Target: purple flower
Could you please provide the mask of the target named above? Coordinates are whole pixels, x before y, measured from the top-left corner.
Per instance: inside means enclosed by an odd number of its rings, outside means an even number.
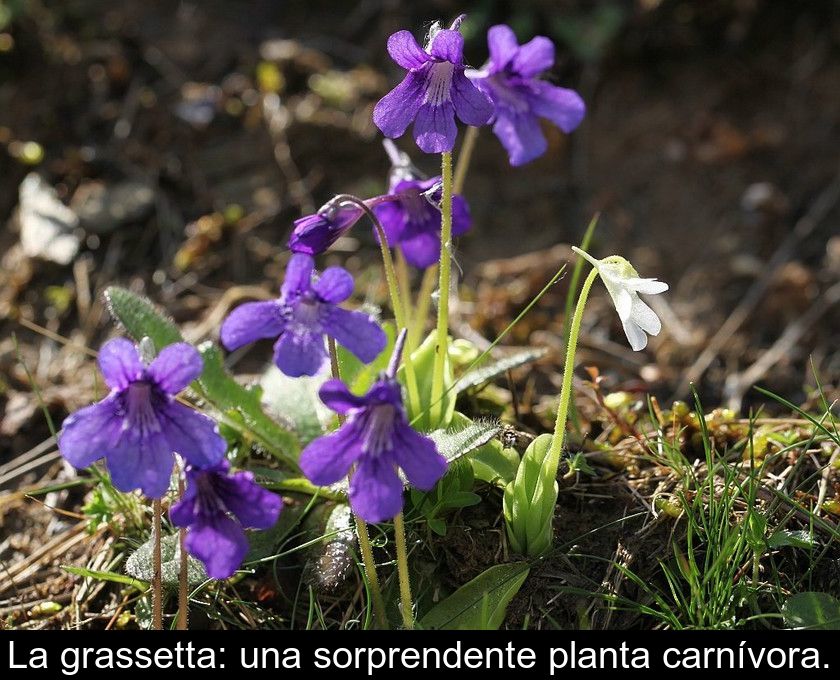
[[[294,228],[288,244],[290,249],[293,253],[301,253],[312,256],[318,255],[324,252],[331,246],[345,233],[358,222],[364,213],[359,206],[348,203],[336,205],[331,202],[322,207],[317,213],[300,218],[294,221]]]
[[[417,268],[426,268],[439,260],[441,245],[441,211],[439,206],[441,198],[440,176],[425,180],[405,178],[404,173],[394,173],[390,192],[395,198],[376,206],[374,210],[382,225],[391,246],[399,244],[408,262]],[[464,233],[471,227],[471,218],[467,204],[463,197],[456,195],[453,199],[453,215],[452,234],[456,236]]]
[[[377,103],[373,115],[374,122],[386,137],[396,138],[404,134],[410,124],[414,122],[414,138],[420,149],[430,154],[452,151],[457,133],[455,115],[467,125],[478,126],[486,124],[494,111],[488,97],[477,89],[466,76],[463,58],[463,37],[457,29],[463,17],[458,17],[450,29],[433,30],[428,45],[422,49],[409,31],[404,30],[391,34],[386,47],[393,60],[408,71],[403,81]]]
[[[174,396],[200,375],[204,364],[196,348],[183,342],[169,345],[148,365],[144,364],[134,344],[122,337],[108,341],[100,350],[98,360],[103,375],[111,390],[106,398],[71,415],[65,421],[58,441],[61,453],[74,467],[85,468],[104,456],[115,488],[125,492],[138,488],[150,498],[162,497],[168,488],[176,451],[194,466],[205,467],[218,463],[224,456],[226,445],[212,419],[175,400]]]
[[[522,165],[542,155],[548,146],[540,127],[539,118],[547,118],[568,134],[579,125],[585,115],[585,104],[577,92],[552,85],[537,78],[541,74],[554,65],[554,46],[548,38],[539,36],[520,46],[512,30],[507,25],[496,25],[487,32],[490,60],[483,70],[469,74],[472,80],[493,102],[495,109],[492,129],[509,154],[511,166]]]
[[[319,277],[315,276],[313,258],[304,254],[293,254],[288,264],[280,298],[276,300],[246,303],[235,309],[223,322],[220,334],[222,342],[229,351],[262,338],[277,338],[274,348],[274,361],[281,371],[291,377],[316,375],[328,358],[325,346],[325,336],[332,337],[365,363],[371,363],[383,350],[388,339],[373,317],[362,312],[343,309],[337,305],[352,294],[354,284],[352,276],[341,267],[329,267]]]
[[[308,479],[315,485],[327,485],[340,481],[356,465],[349,487],[350,503],[354,513],[368,522],[378,522],[393,518],[403,508],[403,483],[397,472],[397,467],[402,469],[410,484],[422,490],[430,490],[445,473],[448,462],[437,450],[432,440],[416,431],[409,425],[403,405],[400,386],[394,377],[400,351],[401,339],[388,372],[382,375],[364,396],[353,395],[341,380],[331,380],[324,383],[319,392],[321,400],[333,410],[346,417],[346,422],[336,431],[310,443],[301,454],[300,467]]]
[[[186,469],[187,487],[180,501],[170,508],[170,517],[174,525],[187,528],[185,547],[189,553],[204,563],[209,577],[222,580],[232,575],[241,564],[248,551],[249,545],[243,527],[267,529],[274,525],[283,506],[282,498],[256,484],[252,473],[243,471],[230,474],[228,462],[224,459],[209,469],[198,469],[191,466]]]

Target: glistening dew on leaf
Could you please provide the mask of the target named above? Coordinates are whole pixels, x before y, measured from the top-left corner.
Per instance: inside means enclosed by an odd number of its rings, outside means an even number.
[[[401,467],[411,485],[423,490],[431,490],[447,469],[446,459],[439,454],[433,441],[415,430],[409,425],[403,404],[400,384],[394,379],[405,336],[404,331],[398,341],[388,370],[378,379],[364,397],[354,395],[341,380],[330,380],[322,386],[319,393],[323,402],[333,410],[347,418],[346,423],[335,432],[315,440],[304,449],[300,459],[300,467],[311,483],[323,486],[339,482],[356,466],[351,479],[349,490],[350,503],[354,513],[368,522],[381,522],[395,517],[403,508],[403,484],[396,470]]]
[[[574,252],[583,257],[595,267],[604,283],[616,309],[631,347],[635,351],[639,351],[647,347],[647,335],[656,336],[661,330],[661,322],[653,310],[639,298],[639,293],[651,295],[663,293],[669,289],[669,285],[652,278],[640,278],[634,267],[625,259],[619,256],[612,256],[599,260],[577,247],[573,247]]]
[[[184,342],[167,346],[146,366],[134,344],[121,337],[106,342],[99,352],[99,366],[111,391],[106,398],[71,415],[65,420],[58,442],[60,453],[76,468],[85,468],[104,456],[115,488],[125,492],[139,488],[149,497],[160,498],[168,489],[176,452],[197,468],[216,465],[224,456],[226,444],[212,419],[175,400],[175,396],[202,373],[203,362],[196,349]]]
[[[224,460],[207,469],[201,469],[191,466],[186,469],[187,486],[184,495],[170,510],[170,518],[175,526],[187,528],[186,550],[204,563],[209,577],[222,580],[232,575],[241,564],[249,549],[249,544],[243,528],[268,529],[275,524],[283,505],[280,497],[256,484],[252,473],[244,471],[230,473],[228,461]]]
[[[408,71],[403,81],[377,103],[373,115],[374,122],[386,137],[396,138],[402,136],[413,121],[413,134],[418,147],[426,153],[439,153],[451,151],[457,135],[456,116],[467,125],[480,126],[488,122],[493,112],[492,102],[466,77],[463,56],[464,40],[458,29],[464,15],[455,20],[449,29],[442,29],[436,24],[430,32],[427,45],[422,49],[409,31],[403,30],[390,35],[387,47],[389,54],[396,63]]]
[[[467,71],[468,77],[491,99],[495,108],[493,119],[493,131],[508,152],[511,165],[516,166],[522,165],[542,155],[548,146],[540,127],[539,118],[548,119],[568,134],[579,125],[585,114],[585,104],[577,92],[553,85],[540,79],[540,75],[554,65],[555,52],[553,43],[547,37],[539,36],[520,46],[513,32],[507,25],[492,26],[488,33],[489,61],[481,71]]]
[[[220,333],[221,342],[230,350],[262,338],[277,338],[274,348],[274,361],[278,368],[290,377],[311,376],[317,374],[328,358],[324,336],[332,337],[365,363],[373,361],[384,349],[387,341],[386,335],[373,317],[363,312],[347,310],[337,306],[352,295],[354,284],[351,274],[341,267],[330,267],[319,276],[315,275],[313,258],[304,254],[293,254],[288,264],[280,298],[276,300],[243,304],[234,310],[224,321]]]

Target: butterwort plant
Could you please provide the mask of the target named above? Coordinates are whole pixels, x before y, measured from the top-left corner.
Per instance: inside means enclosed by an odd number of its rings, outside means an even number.
[[[410,484],[422,490],[431,490],[446,472],[447,462],[430,438],[414,430],[409,424],[403,402],[401,388],[396,378],[407,334],[403,328],[397,339],[388,368],[363,396],[354,395],[344,383],[337,379],[325,383],[320,390],[321,400],[337,413],[342,424],[337,431],[314,441],[301,454],[300,467],[313,484],[325,485],[337,482],[350,475],[349,496],[351,508],[357,517],[357,526],[366,572],[371,582],[374,607],[382,625],[387,622],[375,567],[364,521],[380,522],[393,517],[403,623],[406,628],[413,628],[414,618],[403,515],[404,485],[398,473],[400,468]]]
[[[202,373],[203,363],[198,351],[187,343],[177,343],[167,346],[150,362],[144,361],[135,345],[127,339],[115,338],[103,345],[98,356],[99,367],[110,392],[105,398],[70,415],[64,422],[58,441],[59,451],[76,468],[84,468],[104,458],[114,486],[124,492],[139,489],[150,498],[161,498],[169,488],[176,452],[196,467],[207,467],[220,463],[227,446],[214,420],[177,400],[176,396]]]
[[[338,305],[349,298],[353,291],[354,282],[351,274],[341,267],[330,267],[319,275],[315,271],[313,257],[302,253],[294,253],[288,264],[280,298],[275,300],[246,303],[235,309],[222,324],[220,338],[226,348],[232,350],[259,339],[276,338],[274,349],[274,362],[281,371],[290,377],[315,376],[328,360],[326,337],[333,338],[364,362],[369,364],[384,350],[387,340],[385,333],[372,316],[360,311],[344,309]]]
[[[599,260],[579,248],[573,247],[574,251],[593,265],[581,288],[572,318],[566,350],[560,398],[553,435],[540,435],[528,446],[514,480],[506,486],[503,502],[503,509],[509,538],[515,551],[536,558],[551,549],[553,537],[553,520],[558,491],[556,476],[564,444],[575,364],[576,348],[585,306],[594,281],[600,276],[613,302],[633,351],[640,351],[647,346],[647,334],[656,335],[661,331],[661,322],[651,308],[639,298],[639,294],[659,294],[668,290],[668,284],[649,278],[640,278],[635,268],[624,257],[612,256]]]

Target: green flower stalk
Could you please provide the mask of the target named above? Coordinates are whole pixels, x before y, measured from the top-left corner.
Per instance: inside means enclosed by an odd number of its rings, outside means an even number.
[[[441,242],[439,273],[439,295],[436,331],[436,350],[431,393],[431,422],[435,425],[439,425],[443,414],[443,396],[445,363],[448,350],[448,325],[451,264],[453,174],[451,152],[441,153],[442,167]]]
[[[540,435],[529,446],[524,455],[515,478],[505,489],[503,507],[509,539],[514,550],[530,557],[537,557],[549,551],[553,541],[553,517],[558,494],[557,473],[564,444],[571,396],[576,349],[585,306],[593,283],[600,275],[621,319],[625,333],[634,351],[639,351],[647,345],[647,334],[656,335],[661,331],[661,324],[655,313],[639,297],[639,293],[658,294],[668,289],[668,285],[653,279],[642,279],[627,260],[616,255],[599,261],[579,248],[572,249],[594,265],[583,285],[575,307],[568,338],[560,398],[553,435]]]

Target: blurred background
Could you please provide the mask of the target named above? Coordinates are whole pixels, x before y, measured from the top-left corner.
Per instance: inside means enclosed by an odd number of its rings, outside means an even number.
[[[569,137],[549,126],[549,153],[526,167],[514,169],[489,129],[482,130],[464,193],[473,209],[474,227],[457,248],[463,279],[455,317],[458,332],[494,339],[564,263],[594,214],[601,212],[592,253],[626,255],[642,273],[671,283],[671,292],[655,301],[665,329],[644,353],[631,353],[601,289],[586,317],[581,363],[597,365],[613,389],[648,390],[664,399],[687,396],[693,380],[707,404],[746,410],[765,399],[749,389],[757,382],[799,404],[818,400],[817,375],[830,400],[840,374],[840,209],[840,3],[831,1],[710,0],[401,2],[394,0],[330,2],[122,0],[2,0],[0,9],[0,453],[25,451],[50,435],[42,409],[57,421],[92,397],[96,372],[81,347],[96,348],[113,329],[100,296],[105,286],[118,282],[148,296],[182,324],[190,340],[212,337],[230,305],[274,292],[282,277],[291,222],[341,192],[367,196],[383,192],[389,165],[370,115],[375,102],[403,76],[384,51],[388,34],[407,27],[420,38],[432,21],[466,12],[467,59],[476,67],[486,58],[486,28],[505,21],[525,40],[536,34],[549,35],[558,47],[552,82],[579,90],[589,108],[584,124]],[[510,335],[507,342],[560,348],[567,276]],[[385,298],[368,228],[359,227],[327,257],[361,274],[358,296],[383,303]],[[555,394],[560,356],[555,350],[532,373],[535,396]],[[437,158],[421,156],[409,136],[399,142],[422,170],[435,175]]]

